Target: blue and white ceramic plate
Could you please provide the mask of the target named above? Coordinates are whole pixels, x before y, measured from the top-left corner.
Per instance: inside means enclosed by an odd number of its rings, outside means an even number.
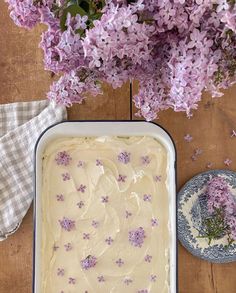
[[[181,243],[189,252],[198,257],[213,263],[224,263],[236,261],[236,242],[235,242],[226,248],[227,243],[227,235],[222,235],[222,237],[214,241],[208,246],[208,239],[204,238],[198,238],[203,228],[203,220],[210,216],[207,211],[206,196],[206,192],[207,182],[212,178],[216,176],[221,176],[227,181],[234,196],[236,197],[236,172],[225,170],[213,170],[211,171],[205,172],[195,176],[183,186],[178,195],[178,236]]]

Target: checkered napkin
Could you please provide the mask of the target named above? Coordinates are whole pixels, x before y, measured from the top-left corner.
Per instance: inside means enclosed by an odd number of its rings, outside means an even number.
[[[65,107],[58,107],[46,100],[42,101],[26,102],[0,105],[0,241],[5,239],[11,234],[17,230],[31,203],[33,196],[33,154],[35,144],[39,136],[46,128],[55,123],[67,118]]]

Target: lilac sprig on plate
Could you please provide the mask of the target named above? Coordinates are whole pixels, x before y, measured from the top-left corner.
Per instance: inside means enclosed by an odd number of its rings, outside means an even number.
[[[178,194],[178,238],[187,250],[194,255],[208,261],[215,263],[224,263],[236,261],[236,245],[235,236],[236,218],[235,214],[236,192],[236,172],[228,170],[211,170],[197,175],[187,182]]]
[[[206,196],[207,194],[207,205],[208,211],[211,217],[205,219],[204,222],[205,229],[201,233],[199,237],[208,238],[208,244],[210,245],[214,239],[219,239],[223,235],[227,235],[228,245],[232,244],[236,239],[236,202],[231,192],[228,184],[226,180],[222,177],[216,176],[209,181],[207,187]]]

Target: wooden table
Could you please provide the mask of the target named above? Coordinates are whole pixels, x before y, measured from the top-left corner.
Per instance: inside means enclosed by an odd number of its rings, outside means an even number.
[[[230,138],[231,129],[236,129],[236,86],[226,91],[225,96],[219,99],[213,99],[206,95],[200,104],[199,109],[190,120],[186,118],[185,114],[168,111],[161,113],[158,123],[166,128],[174,138],[177,147],[178,159],[178,189],[194,175],[205,170],[207,162],[213,162],[213,168],[225,168],[223,161],[228,157],[234,160],[230,169],[236,169],[236,138]],[[5,103],[38,99],[44,99],[52,80],[51,74],[43,70],[42,53],[38,46],[42,27],[38,27],[31,31],[26,31],[15,26],[9,17],[6,4],[1,0],[0,7],[0,103]],[[32,208],[30,208],[19,230],[7,240],[0,244],[0,293],[30,293],[32,278],[32,233],[33,229]],[[226,264],[211,264],[194,257],[179,244],[179,293],[236,293],[236,263]],[[88,98],[83,105],[75,106],[69,110],[69,119],[129,119],[129,85],[127,84],[120,89],[114,90],[104,85],[104,95],[96,98]],[[190,158],[196,147],[203,149],[203,153],[194,163]],[[183,138],[186,133],[190,133],[194,138],[191,144],[186,143]],[[137,90],[134,86],[133,92]]]

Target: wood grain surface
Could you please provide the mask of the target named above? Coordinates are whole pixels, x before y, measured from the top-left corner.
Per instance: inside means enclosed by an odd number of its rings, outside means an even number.
[[[168,111],[161,113],[157,122],[168,130],[173,137],[177,147],[178,163],[178,189],[194,175],[205,170],[207,162],[213,162],[213,168],[225,168],[223,161],[228,157],[234,160],[230,168],[236,171],[236,138],[230,138],[231,129],[236,129],[236,86],[225,92],[225,96],[219,99],[213,99],[206,94],[199,106],[199,110],[194,112],[193,118],[187,119],[185,114]],[[38,46],[42,27],[38,27],[31,31],[18,28],[10,20],[6,4],[1,0],[0,7],[0,103],[40,99],[44,99],[52,81],[51,74],[43,70],[43,58],[42,53]],[[30,293],[32,278],[32,240],[33,224],[31,207],[19,230],[5,241],[0,243],[0,293]],[[194,257],[179,244],[179,293],[236,293],[236,263],[226,264],[211,264]],[[116,91],[104,85],[104,94],[96,98],[88,98],[84,104],[75,106],[68,110],[70,119],[129,119],[129,84]],[[190,158],[195,148],[200,148],[204,151],[194,163]],[[186,143],[183,138],[186,133],[190,133],[194,138],[190,144]],[[137,86],[133,87],[133,92],[137,92]]]

